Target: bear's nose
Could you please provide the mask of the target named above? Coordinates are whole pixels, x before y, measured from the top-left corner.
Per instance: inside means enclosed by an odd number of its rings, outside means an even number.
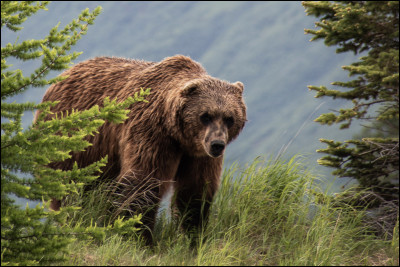
[[[225,147],[225,142],[220,140],[216,140],[211,142],[211,154],[213,157],[217,157],[221,155]]]

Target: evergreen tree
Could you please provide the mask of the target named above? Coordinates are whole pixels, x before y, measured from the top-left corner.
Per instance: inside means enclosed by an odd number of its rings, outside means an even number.
[[[31,40],[9,43],[1,49],[1,220],[1,264],[18,264],[23,265],[44,264],[64,260],[69,253],[67,245],[76,238],[103,238],[107,230],[121,233],[134,232],[140,220],[140,215],[123,222],[121,218],[115,221],[113,227],[98,228],[95,224],[88,227],[69,227],[65,220],[70,212],[79,209],[79,207],[66,207],[57,212],[48,209],[51,198],[61,199],[66,195],[76,193],[84,184],[97,178],[101,167],[106,164],[107,158],[81,169],[75,165],[71,171],[55,170],[47,167],[50,162],[61,161],[70,158],[70,152],[83,150],[91,144],[83,139],[87,135],[96,133],[98,128],[107,120],[116,123],[122,123],[127,117],[128,107],[137,101],[144,101],[144,96],[150,92],[145,90],[121,103],[114,100],[105,99],[102,109],[97,106],[82,112],[73,111],[66,116],[46,122],[43,119],[45,115],[50,113],[50,107],[58,103],[50,102],[40,104],[7,102],[9,97],[22,93],[31,86],[39,87],[55,83],[64,78],[58,77],[46,81],[45,77],[52,70],[59,71],[68,68],[72,60],[76,59],[80,53],[67,53],[71,48],[87,31],[88,27],[101,12],[101,7],[97,7],[92,13],[87,9],[82,12],[77,20],[74,20],[60,31],[58,25],[52,28],[48,36],[41,40]],[[41,9],[46,10],[47,2],[19,1],[1,1],[1,28],[16,31],[22,29],[21,25],[27,18]],[[7,59],[12,57],[24,61],[38,59],[42,60],[42,65],[29,76],[24,76],[21,70],[8,71]],[[24,131],[21,126],[21,117],[25,111],[43,110],[36,123]],[[32,209],[28,204],[23,209],[16,205],[12,195],[29,200],[38,200],[42,202]]]
[[[352,177],[358,180],[362,188],[368,188],[380,200],[373,203],[393,201],[398,204],[399,162],[399,145],[398,126],[399,112],[399,1],[359,1],[311,2],[303,2],[307,15],[317,16],[321,20],[316,23],[317,30],[305,29],[306,33],[314,35],[311,41],[324,39],[326,46],[338,45],[337,53],[351,51],[357,54],[363,52],[367,55],[361,57],[359,61],[343,67],[354,79],[347,82],[335,82],[331,84],[345,89],[339,90],[328,89],[324,86],[309,86],[309,90],[317,91],[316,98],[325,96],[346,99],[353,103],[352,108],[342,109],[336,113],[323,114],[315,120],[324,125],[340,123],[340,129],[349,128],[353,120],[366,120],[373,127],[380,127],[371,131],[364,131],[363,135],[372,134],[363,138],[339,142],[332,140],[320,139],[329,147],[316,151],[328,154],[319,160],[319,164],[335,168],[333,174],[343,177]]]

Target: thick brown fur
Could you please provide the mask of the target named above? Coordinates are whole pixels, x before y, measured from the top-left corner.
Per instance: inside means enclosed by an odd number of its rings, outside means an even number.
[[[239,135],[246,121],[246,108],[242,98],[243,84],[239,82],[231,83],[209,76],[201,65],[188,57],[177,55],[158,62],[150,62],[118,58],[100,57],[82,62],[63,73],[68,78],[50,87],[45,94],[43,101],[61,101],[52,109],[53,113],[88,109],[95,105],[102,106],[105,96],[121,101],[132,95],[141,88],[151,88],[151,94],[145,98],[149,101],[132,104],[129,118],[122,124],[114,124],[106,122],[99,130],[99,134],[87,138],[93,145],[82,152],[73,154],[71,159],[53,164],[52,167],[67,170],[72,168],[72,164],[76,161],[79,167],[84,167],[108,155],[108,164],[103,171],[109,177],[114,177],[124,185],[123,179],[137,180],[133,184],[143,181],[155,181],[155,186],[149,187],[152,194],[145,194],[155,206],[146,213],[143,220],[149,229],[153,229],[156,211],[159,201],[166,192],[169,185],[173,183],[176,193],[176,204],[180,212],[188,214],[183,226],[189,228],[201,226],[205,221],[210,203],[219,185],[225,146]],[[132,191],[122,189],[121,194],[128,200]],[[59,209],[59,201],[54,200],[51,207]]]

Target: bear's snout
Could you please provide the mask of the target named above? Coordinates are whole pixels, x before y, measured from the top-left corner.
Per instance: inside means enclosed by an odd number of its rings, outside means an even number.
[[[213,157],[217,157],[221,155],[222,155],[223,152],[226,144],[225,143],[224,141],[220,140],[216,140],[211,142],[210,153]]]
[[[228,130],[222,119],[218,118],[213,121],[207,125],[205,132],[205,136],[203,142],[203,147],[207,155],[211,157],[216,158],[220,156],[224,153],[225,148],[227,144],[228,136]]]

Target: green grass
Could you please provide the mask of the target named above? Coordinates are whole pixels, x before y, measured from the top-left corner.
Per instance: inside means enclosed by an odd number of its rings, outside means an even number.
[[[87,241],[77,241],[71,245],[71,256],[68,265],[399,265],[399,253],[398,224],[392,240],[385,241],[377,238],[362,224],[363,212],[348,207],[334,208],[327,197],[322,204],[314,204],[313,199],[313,192],[320,192],[316,184],[317,179],[304,169],[300,161],[293,159],[287,162],[263,161],[257,158],[253,163],[244,167],[233,165],[223,173],[220,189],[214,200],[210,215],[210,221],[199,237],[200,241],[193,247],[189,236],[181,231],[177,222],[161,218],[155,230],[156,244],[151,248],[143,246],[136,236],[109,235],[103,242]],[[86,224],[91,221],[108,224],[107,210],[107,195],[100,190],[96,190],[87,197],[84,209],[75,214],[72,223]]]

